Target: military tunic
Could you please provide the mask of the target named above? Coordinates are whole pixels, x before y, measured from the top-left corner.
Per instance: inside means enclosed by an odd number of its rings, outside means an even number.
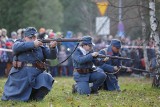
[[[106,77],[106,76],[102,69],[98,68],[93,71],[93,72],[82,74],[76,71],[73,73],[74,79],[76,82],[76,87],[75,85],[76,91],[80,94],[91,94],[91,92],[92,90],[97,91],[100,85],[102,85]],[[84,55],[80,49],[79,47],[74,53],[72,57],[73,61],[73,65],[75,69],[92,69],[93,65],[93,64],[98,65],[98,61],[93,58],[91,54],[91,53],[86,54],[88,55]],[[93,85],[90,90],[90,88],[89,83],[93,83]]]
[[[116,74],[110,74],[108,73],[112,73],[116,72],[114,70],[114,66],[119,66],[121,65],[121,61],[118,59],[109,59],[108,61],[100,66],[100,68],[104,70],[105,73],[106,71],[107,77],[104,83],[105,88],[104,86],[104,88],[107,90],[111,90],[109,91],[116,90],[120,90],[120,88],[118,82],[118,78]],[[112,51],[112,47],[111,44],[108,48],[102,49],[99,53],[104,55],[119,56],[120,56],[120,53],[115,53]]]
[[[48,89],[49,90],[51,90],[54,80],[54,78],[48,73],[44,72],[41,70],[35,67],[24,66],[21,68],[15,69],[17,68],[12,67],[9,75],[4,87],[4,91],[3,93],[2,100],[15,100],[28,101],[30,97],[33,88],[34,89],[40,89],[38,88],[44,87]],[[55,59],[56,57],[56,49],[49,49],[49,48],[44,46],[36,48],[34,46],[34,42],[32,42],[16,41],[13,47],[13,51],[15,55],[13,59],[15,60],[17,56],[18,61],[19,61],[27,63],[35,63],[38,59],[38,61],[42,61],[46,58],[50,58]]]

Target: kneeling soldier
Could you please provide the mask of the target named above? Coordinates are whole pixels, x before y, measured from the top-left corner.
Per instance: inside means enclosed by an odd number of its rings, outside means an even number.
[[[103,85],[103,87],[105,90],[114,91],[121,91],[120,88],[119,84],[118,83],[118,71],[120,70],[119,66],[122,66],[122,60],[120,59],[109,59],[105,61],[104,64],[103,64],[99,67],[104,70],[103,71],[107,74],[107,77]],[[101,50],[100,51],[99,53],[104,55],[115,56],[119,57],[121,56],[120,52],[121,46],[121,41],[116,39],[113,39],[110,44],[110,46]],[[128,66],[126,71],[128,72],[131,72],[131,70]]]
[[[24,33],[25,35],[23,39],[22,40],[18,40],[14,43],[13,50],[14,54],[13,63],[13,67],[12,67],[9,75],[4,87],[4,91],[3,93],[2,100],[17,100],[21,101],[36,100],[42,100],[47,94],[51,89],[54,81],[53,77],[49,74],[42,71],[45,71],[45,66],[44,62],[46,58],[50,58],[55,59],[56,57],[57,52],[55,48],[57,44],[56,42],[51,42],[50,45],[50,50],[48,47],[44,46],[43,47],[43,43],[37,40],[36,37],[37,31],[36,29],[32,27],[27,27]]]
[[[75,51],[72,57],[74,69],[74,73],[73,75],[76,82],[76,84],[72,86],[72,93],[78,92],[80,94],[87,94],[98,93],[98,89],[100,85],[101,86],[106,78],[106,74],[104,73],[102,69],[98,68],[97,69],[92,66],[99,64],[98,63],[98,61],[93,57],[97,57],[98,56],[98,52],[95,52],[91,53],[92,47],[93,46],[92,39],[90,36],[85,36],[81,39],[83,40],[80,47]],[[93,83],[93,85],[90,89],[89,83]]]

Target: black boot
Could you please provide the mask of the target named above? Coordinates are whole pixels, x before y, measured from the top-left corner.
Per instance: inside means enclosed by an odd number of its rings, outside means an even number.
[[[32,89],[32,92],[30,96],[30,100],[40,101],[44,99],[44,97],[48,94],[49,90],[45,87],[42,87],[38,89]]]
[[[77,92],[77,91],[75,87],[76,84],[73,84],[72,87],[72,94],[78,93]]]
[[[91,89],[91,94],[98,94],[98,90],[96,90],[92,88]]]

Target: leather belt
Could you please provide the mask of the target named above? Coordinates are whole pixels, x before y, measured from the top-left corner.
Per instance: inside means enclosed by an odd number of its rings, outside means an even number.
[[[73,71],[76,71],[81,74],[91,73],[90,72],[92,71],[89,69],[76,69]]]
[[[25,66],[26,67],[34,67],[39,69],[43,71],[47,69],[45,68],[47,68],[45,64],[41,62],[32,63],[28,63],[17,61],[13,61],[13,67],[17,69],[18,68],[19,69]]]
[[[43,71],[47,68],[46,67],[43,63],[24,63],[23,67],[24,66],[31,67],[35,67]]]

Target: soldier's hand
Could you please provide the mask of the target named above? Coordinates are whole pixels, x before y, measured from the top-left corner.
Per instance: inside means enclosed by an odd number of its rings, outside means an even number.
[[[109,60],[109,57],[106,57],[102,60],[105,62]]]
[[[41,46],[42,45],[44,44],[40,41],[36,40],[34,42],[34,46],[37,47]]]
[[[94,57],[96,57],[100,54],[98,52],[94,52],[90,54]]]
[[[119,69],[117,66],[116,66],[113,67],[115,72],[116,71]]]
[[[132,69],[129,67],[127,67],[127,72],[132,72]]]
[[[55,41],[51,41],[50,43],[50,47],[54,48],[55,47],[57,46],[57,42]]]

